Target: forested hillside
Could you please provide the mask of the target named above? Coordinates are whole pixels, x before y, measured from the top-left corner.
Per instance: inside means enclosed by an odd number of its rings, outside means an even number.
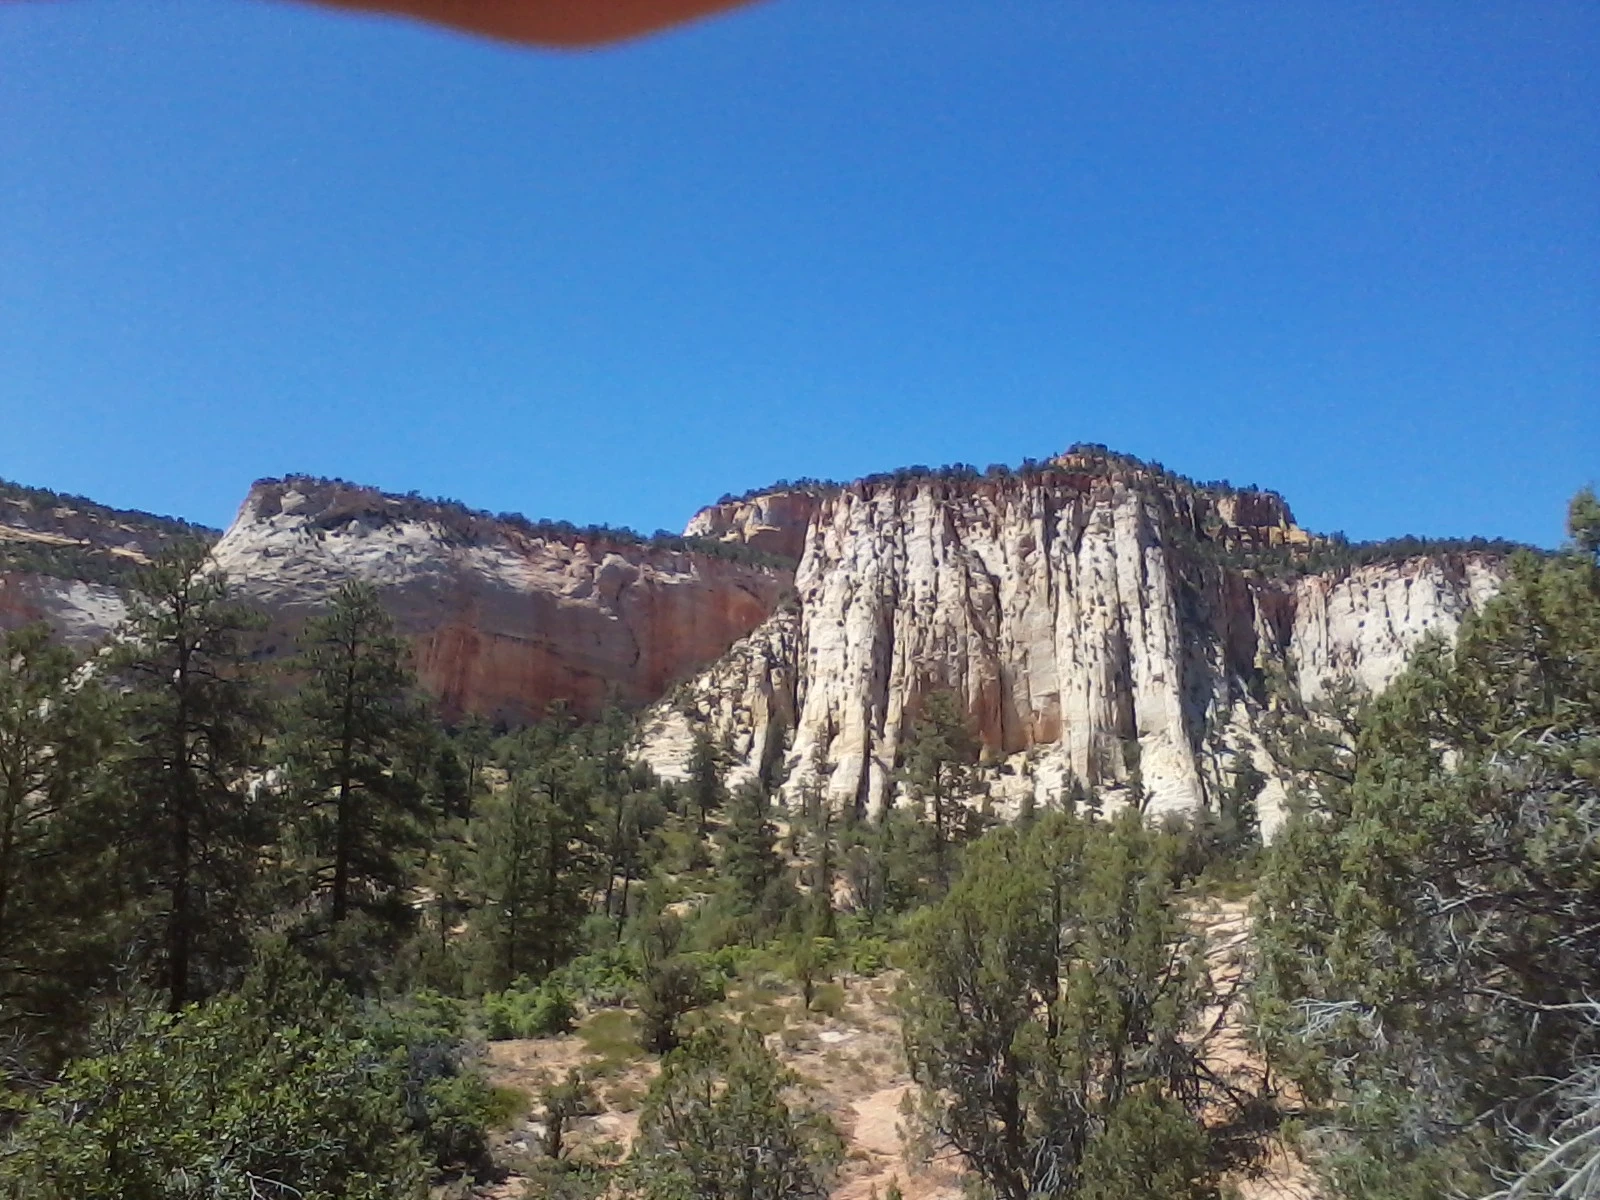
[[[439,719],[375,590],[357,581],[339,588],[274,665],[252,660],[250,634],[261,622],[197,540],[163,550],[135,574],[124,636],[81,658],[30,626],[0,644],[0,1020],[6,1040],[0,1195],[55,1200],[486,1196],[777,1199],[866,1195],[865,1159],[900,1125],[891,1196],[1202,1198],[1263,1191],[1263,1168],[1290,1156],[1329,1198],[1581,1197],[1600,1185],[1600,506],[1588,492],[1573,501],[1566,552],[1514,558],[1501,591],[1448,642],[1434,637],[1380,696],[1265,682],[1268,747],[1289,788],[1289,821],[1264,848],[1256,814],[1266,775],[1241,755],[1200,811],[1154,816],[1136,755],[1122,765],[1115,805],[1078,777],[1001,823],[978,766],[983,744],[960,696],[933,690],[904,720],[882,815],[833,804],[777,737],[739,785],[729,786],[730,751],[706,720],[695,722],[685,778],[663,782],[638,760],[635,718],[616,704],[584,723],[559,704],[527,729]],[[830,1096],[877,1060],[842,1056],[852,1012],[905,1099],[893,1116]],[[1225,970],[1206,931],[1219,902],[1250,903],[1249,938]]]
[[[115,509],[88,499],[0,480],[0,572],[22,572],[114,586],[129,584],[138,568],[162,550],[186,539],[215,540],[216,531],[176,518],[159,516],[140,511]]]

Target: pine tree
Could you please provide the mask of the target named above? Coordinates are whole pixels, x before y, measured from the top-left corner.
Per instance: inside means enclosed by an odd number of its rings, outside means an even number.
[[[836,946],[831,936],[803,933],[796,944],[789,966],[790,976],[800,985],[803,1010],[810,1010],[816,995],[817,985],[831,979],[835,956]]]
[[[48,628],[37,624],[0,636],[0,1011],[11,1034],[44,1036],[43,1066],[52,1065],[62,1043],[82,1024],[82,1008],[104,974],[112,929],[109,910],[116,899],[104,887],[112,841],[107,835],[106,784],[102,763],[115,737],[107,700],[93,677],[74,678],[79,666],[70,651],[52,643]]]
[[[526,775],[515,775],[505,790],[484,805],[472,831],[477,851],[477,889],[482,899],[478,914],[479,931],[488,953],[487,987],[492,990],[502,989],[536,968],[543,958],[543,935],[539,927],[537,862],[550,818],[548,800],[540,795]]]
[[[646,878],[661,853],[660,832],[665,823],[667,810],[659,786],[643,786],[644,779],[635,777],[629,788],[615,799],[616,807],[608,856],[606,910],[614,913],[616,934],[620,938],[629,913],[630,889],[635,881]]]
[[[412,758],[421,757],[423,726],[413,702],[414,679],[406,665],[407,650],[371,584],[347,583],[336,592],[328,610],[306,625],[296,666],[303,678],[291,709],[286,771],[311,895],[321,905],[326,923],[332,928],[359,912],[397,934],[412,916],[405,894],[414,870],[413,857],[423,844],[424,792]]]
[[[745,911],[754,911],[761,908],[770,888],[782,876],[782,865],[777,852],[777,831],[770,818],[767,796],[755,782],[737,788],[728,807],[728,819],[723,831],[722,872]]]
[[[550,722],[531,732],[527,762],[502,793],[484,804],[471,832],[477,851],[477,879],[482,901],[477,924],[486,949],[489,987],[505,988],[521,976],[541,977],[561,965],[576,951],[596,875],[588,846],[592,833],[587,823],[589,797],[579,777],[580,767],[566,730]]]
[[[1489,1191],[1495,1179],[1514,1176],[1528,1139],[1541,1143],[1571,1117],[1563,1079],[1582,1078],[1600,1041],[1592,1003],[1600,991],[1600,617],[1600,567],[1588,535],[1592,500],[1573,502],[1571,549],[1552,558],[1516,557],[1498,596],[1463,624],[1455,646],[1428,642],[1382,696],[1303,715],[1276,732],[1296,770],[1298,805],[1268,856],[1259,894],[1257,936],[1262,972],[1255,999],[1270,1051],[1312,1104],[1311,1121],[1325,1125],[1321,1161],[1333,1193],[1358,1197],[1416,1197]],[[1568,1167],[1536,1180],[1537,1194],[1554,1194],[1574,1178]]]
[[[837,846],[832,810],[824,803],[820,808],[820,818],[814,831],[808,839],[811,860],[809,874],[809,911],[806,925],[808,933],[820,937],[833,938],[838,934],[834,903],[834,887],[837,874],[836,862]]]
[[[1231,763],[1231,780],[1222,790],[1219,798],[1216,835],[1223,852],[1230,855],[1246,854],[1260,846],[1260,833],[1257,801],[1267,782],[1266,776],[1255,765],[1249,753],[1243,749],[1234,751]]]
[[[801,1105],[788,1094],[798,1080],[775,1061],[754,1032],[735,1025],[727,1030],[702,1032],[667,1057],[645,1100],[627,1178],[630,1192],[646,1197],[692,1196],[705,1200],[825,1200],[834,1167],[842,1158],[842,1141],[825,1114]]]
[[[465,989],[466,969],[455,939],[458,925],[471,910],[473,887],[471,848],[466,837],[466,824],[456,819],[444,825],[429,852],[420,882],[432,900],[426,907],[427,926],[417,948],[417,974],[419,983],[450,995],[462,995]]]
[[[977,768],[980,747],[953,692],[936,690],[926,696],[899,752],[899,773],[913,801],[923,806],[932,828],[931,850],[933,879],[940,892],[948,888],[951,875],[951,845],[965,840],[968,833],[968,808],[971,797],[980,790]]]
[[[710,816],[725,807],[727,792],[723,777],[724,757],[708,728],[702,725],[694,731],[690,760],[688,765],[689,779],[688,784],[689,800],[697,815],[697,831],[702,840],[710,835]]]
[[[468,809],[462,816],[469,820],[472,815],[470,807],[482,789],[482,770],[489,762],[492,743],[492,732],[487,722],[479,714],[469,714],[462,724],[456,739],[459,754],[467,773],[467,791]]]
[[[656,855],[655,837],[666,817],[658,781],[648,767],[630,760],[630,750],[634,737],[634,721],[615,703],[608,705],[600,719],[588,730],[587,751],[595,770],[596,820],[596,847],[603,861],[604,891],[601,910],[616,917],[616,928],[619,938],[626,918],[630,885],[644,874]]]
[[[437,817],[465,821],[470,819],[472,807],[471,776],[456,746],[440,735],[428,783],[430,807]]]
[[[127,691],[124,708],[127,738],[118,762],[123,872],[147,922],[155,929],[153,957],[172,1011],[216,989],[247,960],[252,901],[263,848],[274,835],[271,807],[251,792],[262,761],[262,738],[269,722],[259,683],[243,649],[240,636],[259,623],[253,612],[232,601],[225,575],[212,565],[206,545],[194,541],[167,551],[136,577],[124,639],[111,660]]]
[[[634,996],[641,1015],[641,1041],[647,1050],[665,1055],[679,1045],[679,1019],[712,998],[699,971],[694,964],[679,953],[683,930],[681,919],[671,914],[658,914],[643,923],[638,940],[641,968],[640,979]]]

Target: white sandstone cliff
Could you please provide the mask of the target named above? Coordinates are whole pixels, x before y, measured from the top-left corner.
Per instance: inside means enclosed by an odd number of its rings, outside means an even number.
[[[681,775],[691,732],[687,711],[729,740],[744,775],[774,736],[789,737],[788,762],[796,778],[821,762],[832,801],[875,812],[894,794],[896,749],[918,702],[931,689],[950,688],[962,699],[984,743],[997,801],[1049,800],[1072,776],[1118,799],[1136,766],[1154,812],[1195,809],[1224,782],[1235,750],[1269,768],[1256,730],[1268,668],[1295,669],[1302,693],[1313,697],[1335,676],[1349,674],[1374,691],[1388,684],[1420,637],[1433,630],[1447,636],[1496,588],[1499,570],[1492,559],[1455,556],[1420,558],[1279,580],[1236,568],[1217,548],[1305,545],[1281,501],[1265,493],[1210,494],[1141,469],[1085,474],[1063,459],[1060,470],[994,479],[921,478],[853,485],[817,499],[806,518],[796,582],[800,615],[776,617],[651,717],[641,755],[667,777]],[[772,521],[744,521],[736,511],[698,518],[691,527],[733,538],[754,524],[776,542]],[[1273,782],[1261,799],[1264,824],[1276,822],[1283,792]]]
[[[783,570],[653,545],[598,531],[563,530],[488,517],[461,508],[329,481],[294,478],[257,483],[213,554],[243,598],[265,609],[271,620],[265,653],[287,652],[299,627],[349,579],[370,582],[412,646],[419,679],[449,717],[469,711],[515,723],[539,719],[552,701],[564,701],[581,716],[595,716],[612,695],[623,704],[640,705],[658,699],[670,685],[711,663],[773,612],[790,576]]]

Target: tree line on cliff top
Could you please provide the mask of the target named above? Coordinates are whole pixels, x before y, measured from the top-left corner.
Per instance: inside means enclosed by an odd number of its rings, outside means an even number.
[[[1254,836],[1252,808],[1266,778],[1238,755],[1216,811],[1158,823],[1144,819],[1134,760],[1130,803],[1113,814],[1081,783],[1000,823],[985,794],[977,743],[954,696],[933,689],[907,719],[896,803],[878,820],[828,801],[818,769],[771,752],[735,787],[726,748],[697,720],[684,779],[664,783],[633,759],[634,721],[616,708],[584,725],[559,708],[529,730],[440,725],[408,670],[405,649],[371,589],[351,584],[307,625],[293,660],[269,669],[248,654],[254,617],[192,544],[140,574],[125,634],[82,663],[36,628],[8,634],[0,651],[0,1055],[0,1195],[39,1197],[412,1197],[494,1176],[498,1128],[538,1114],[542,1131],[518,1162],[530,1196],[821,1198],[836,1179],[844,1146],[823,1102],[775,1058],[756,1011],[731,1007],[729,988],[786,979],[805,1011],[839,1011],[842,977],[900,968],[904,1055],[914,1084],[903,1120],[912,1154],[954,1156],[977,1194],[999,1197],[1215,1197],[1259,1165],[1270,1138],[1287,1138],[1332,1195],[1359,1200],[1591,1196],[1600,1171],[1600,507],[1587,492],[1573,502],[1567,551],[1514,559],[1503,590],[1450,644],[1431,640],[1382,696],[1275,694],[1263,732],[1291,799],[1287,827],[1267,849]],[[578,1024],[598,1064],[661,1058],[626,1158],[572,1133],[601,1103],[593,1077],[577,1069],[530,1096],[490,1085],[481,1039],[554,1035]],[[1195,915],[1213,888],[1256,893],[1243,974],[1219,973]]]
[[[110,546],[84,541],[54,542],[4,536],[5,525],[54,532],[56,511],[65,510],[80,520],[100,526],[107,531],[107,540],[120,547],[130,534],[145,544],[175,544],[186,539],[214,540],[218,532],[182,519],[108,507],[83,497],[31,487],[0,479],[0,572],[15,572],[91,582],[119,588],[131,585],[141,564],[136,556],[115,553]]]
[[[1024,459],[1018,467],[994,463],[983,469],[964,462],[935,467],[917,465],[870,475],[851,483],[803,477],[720,497],[719,506],[748,502],[766,494],[793,492],[822,497],[858,487],[864,491],[890,486],[901,487],[932,481],[960,486],[1016,480],[1059,487],[1084,478],[1145,477],[1178,495],[1223,497],[1262,496],[1289,510],[1279,493],[1250,484],[1239,486],[1226,479],[1197,481],[1166,468],[1163,464],[1116,452],[1098,443],[1078,443],[1053,460]],[[1424,537],[1412,535],[1352,542],[1342,532],[1312,536],[1303,542],[1273,545],[1223,537],[1220,528],[1194,528],[1178,512],[1165,512],[1164,528],[1177,543],[1205,560],[1270,577],[1288,577],[1349,569],[1367,564],[1400,562],[1411,558],[1474,555],[1504,559],[1519,551],[1538,553],[1537,549],[1505,539]]]
[[[645,548],[700,555],[758,567],[792,569],[793,561],[734,541],[686,536],[660,528],[648,536],[628,527],[599,524],[579,525],[566,520],[533,519],[516,512],[490,513],[449,497],[428,497],[415,490],[402,495],[386,493],[337,478],[292,476],[258,480],[255,486],[303,484],[314,487],[337,487],[345,490],[346,497],[360,497],[359,507],[347,502],[313,518],[317,528],[334,529],[360,519],[379,526],[396,521],[431,522],[449,536],[471,545],[491,540],[510,529],[527,538],[574,544],[580,541],[604,546]]]

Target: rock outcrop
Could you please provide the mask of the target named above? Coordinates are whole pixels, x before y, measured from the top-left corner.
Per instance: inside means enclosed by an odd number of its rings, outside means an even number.
[[[703,509],[692,517],[685,528],[685,536],[737,543],[791,560],[798,560],[804,551],[807,530],[823,499],[819,490],[783,488],[744,499],[727,499]]]
[[[244,598],[266,609],[272,621],[264,649],[269,654],[286,652],[298,627],[348,579],[370,581],[413,646],[418,676],[448,717],[469,711],[515,723],[537,719],[552,701],[565,700],[579,715],[596,715],[610,694],[630,707],[649,703],[717,658],[774,613],[793,576],[784,567],[656,545],[615,532],[542,526],[336,482],[294,478],[255,484],[214,554]]]
[[[1046,800],[1075,778],[1116,798],[1138,773],[1153,811],[1189,810],[1205,802],[1227,778],[1236,752],[1266,764],[1257,730],[1269,671],[1290,671],[1308,697],[1345,673],[1374,690],[1387,684],[1424,633],[1450,634],[1498,586],[1499,560],[1487,555],[1439,555],[1306,572],[1313,549],[1335,558],[1337,546],[1301,531],[1275,494],[1202,488],[1128,460],[1071,454],[1025,474],[895,477],[839,488],[793,510],[806,528],[784,527],[758,498],[698,514],[690,528],[735,539],[754,529],[770,544],[800,544],[796,614],[777,617],[676,698],[674,710],[658,709],[649,724],[643,756],[666,775],[680,774],[686,739],[683,712],[693,712],[731,742],[746,772],[782,722],[796,779],[818,763],[833,802],[876,811],[893,793],[896,752],[920,701],[933,689],[954,690],[981,736],[1001,803],[1029,793]],[[1262,805],[1270,825],[1282,792],[1270,786]]]
[[[45,622],[62,642],[75,649],[83,650],[108,636],[126,618],[126,603],[120,590],[109,586],[30,572],[0,572],[0,632],[36,622]]]

